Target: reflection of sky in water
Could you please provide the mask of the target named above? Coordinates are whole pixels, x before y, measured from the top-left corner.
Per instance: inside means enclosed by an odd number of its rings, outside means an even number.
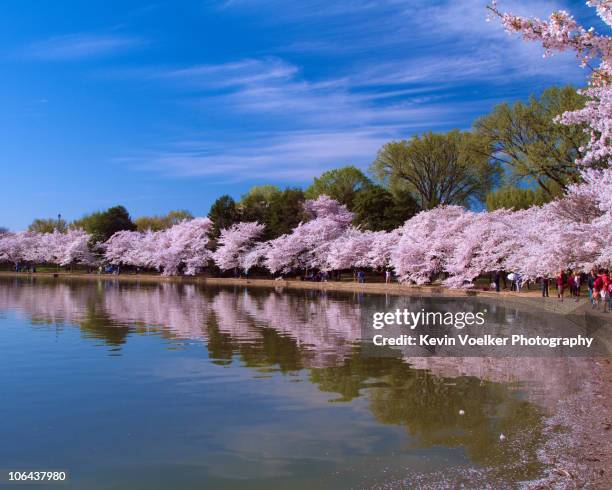
[[[216,289],[174,284],[135,285],[106,282],[0,280],[0,382],[9,397],[0,407],[0,458],[4,465],[72,468],[74,481],[92,488],[105,488],[111,482],[125,488],[244,488],[292,487],[297,488],[367,486],[430,471],[479,470],[484,481],[517,480],[538,476],[540,468],[535,456],[540,437],[542,410],[533,402],[547,399],[542,381],[560,366],[545,359],[528,369],[512,364],[513,378],[503,377],[508,370],[503,360],[443,360],[412,360],[428,370],[416,369],[399,359],[376,359],[359,355],[360,312],[378,301],[369,296],[264,290]],[[499,444],[499,432],[506,434],[512,443]]]

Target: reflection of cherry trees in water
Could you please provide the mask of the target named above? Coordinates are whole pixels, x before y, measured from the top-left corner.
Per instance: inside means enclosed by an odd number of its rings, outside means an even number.
[[[163,327],[162,332],[179,338],[204,339],[203,328],[206,324],[208,309],[200,294],[195,291],[192,285],[176,287],[170,284],[160,284],[153,287],[139,287],[106,281],[91,282],[71,281],[65,282],[15,279],[9,283],[17,287],[0,287],[0,309],[15,309],[28,315],[34,323],[63,325],[69,323],[77,324],[83,329],[84,333],[105,341],[111,345],[118,345],[125,342],[129,332],[142,332]],[[9,284],[8,280],[0,284]]]
[[[47,281],[0,281],[0,311],[10,308],[26,313],[35,323],[78,324],[84,336],[100,339],[114,348],[127,341],[130,335],[154,332],[170,339],[187,339],[204,341],[212,362],[224,364],[238,363],[261,372],[274,371],[296,374],[305,369],[309,381],[321,391],[335,394],[330,401],[350,404],[357,398],[363,399],[376,420],[384,424],[404,426],[415,447],[443,446],[463,448],[471,462],[487,467],[502,468],[511,479],[532,478],[539,468],[535,452],[540,442],[541,410],[515,390],[516,385],[484,381],[476,377],[456,375],[442,369],[439,376],[428,370],[416,369],[400,358],[375,358],[362,355],[359,341],[362,306],[369,298],[356,301],[349,295],[322,293],[314,291],[282,292],[268,290],[208,289],[195,285],[158,284],[144,285],[111,282]],[[505,433],[510,443],[499,443],[499,433]],[[426,367],[436,370],[434,363]]]
[[[243,289],[229,290],[208,289],[192,284],[178,285],[169,283],[137,285],[108,281],[99,282],[28,280],[15,279],[12,283],[21,287],[0,287],[0,309],[15,308],[28,314],[34,322],[61,324],[74,323],[116,346],[119,332],[138,332],[156,330],[167,336],[182,339],[209,341],[216,349],[224,335],[231,337],[234,351],[219,351],[220,358],[231,358],[232,353],[249,346],[270,343],[272,337],[284,336],[299,351],[305,365],[316,365],[341,359],[349,344],[359,339],[360,327],[359,307],[350,303],[307,291],[299,295],[292,295],[266,290],[252,291],[247,294]],[[291,363],[298,366],[302,363]]]
[[[332,363],[344,357],[351,344],[360,339],[360,311],[357,305],[332,299],[327,295],[308,292],[296,295],[273,292],[263,292],[247,294],[236,294],[221,290],[213,299],[212,306],[217,322],[217,326],[220,331],[229,335],[239,343],[262,343],[275,344],[277,337],[289,338],[302,357],[301,364],[308,366]]]

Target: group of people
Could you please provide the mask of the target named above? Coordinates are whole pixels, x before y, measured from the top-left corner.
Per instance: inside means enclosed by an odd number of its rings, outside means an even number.
[[[589,293],[589,298],[594,309],[601,303],[603,306],[604,311],[612,311],[612,272],[600,269],[598,274],[595,270],[590,272],[587,281]]]
[[[556,286],[558,299],[562,302],[567,290],[571,297],[579,298],[581,293],[581,287],[586,284],[588,291],[589,300],[593,308],[603,307],[603,311],[612,311],[612,272],[604,269],[594,269],[587,274],[579,271],[561,270],[556,276],[553,282]],[[524,284],[523,278],[517,273],[510,273],[506,274],[502,271],[495,271],[491,276],[491,288],[500,293],[503,284],[503,289],[519,292]],[[540,284],[542,297],[549,297],[549,286],[551,282],[551,277],[543,276],[536,280]]]
[[[523,284],[523,280],[520,274],[512,272],[505,274],[504,271],[496,271],[491,274],[491,283],[490,287],[496,291],[496,292],[500,292],[502,288],[501,284],[503,281],[503,288],[507,289],[509,282],[510,286],[510,291],[520,292],[521,288]]]
[[[329,280],[334,281],[342,281],[342,276],[341,271],[307,271],[302,277],[303,281],[325,282]],[[366,283],[366,273],[364,269],[353,270],[353,280],[361,284]],[[385,285],[394,282],[394,277],[392,271],[386,268],[383,273]],[[376,278],[373,282],[379,282]]]
[[[325,282],[329,280],[336,281],[341,281],[341,271],[310,271],[302,276],[302,280],[306,281]],[[361,284],[366,283],[366,272],[362,269],[353,271],[353,280]],[[393,273],[388,269],[384,271],[384,280],[386,284],[393,282]]]
[[[555,283],[557,291],[557,297],[563,302],[565,291],[569,291],[571,297],[579,298],[581,285],[585,282],[585,274],[578,271],[565,270],[561,270],[557,275],[555,279]],[[548,284],[543,284],[548,282],[548,278],[542,278],[542,295],[548,297]]]
[[[612,272],[602,269],[597,270],[593,269],[587,274],[581,273],[577,271],[560,271],[557,275],[555,281],[557,289],[557,297],[563,301],[565,291],[569,290],[571,296],[578,298],[580,295],[580,289],[582,284],[586,283],[590,302],[593,308],[598,308],[601,303],[604,311],[612,310]],[[548,297],[548,278],[542,278],[542,297]]]
[[[36,271],[36,265],[34,264],[25,264],[17,263],[14,268],[15,272],[22,272],[35,273]]]

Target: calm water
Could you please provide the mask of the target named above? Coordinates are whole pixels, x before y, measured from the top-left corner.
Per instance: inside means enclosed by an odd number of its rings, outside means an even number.
[[[564,372],[554,360],[486,360],[373,358],[362,355],[359,343],[361,310],[378,301],[390,307],[407,299],[300,291],[231,288],[221,289],[169,284],[150,285],[97,281],[0,279],[0,468],[61,468],[71,472],[70,488],[109,489],[359,488],[376,486],[455,485],[500,485],[539,477],[544,469],[536,457],[548,404],[571,389],[571,365]],[[515,320],[517,312],[499,308],[495,314]],[[499,441],[500,432],[509,437],[504,444]]]

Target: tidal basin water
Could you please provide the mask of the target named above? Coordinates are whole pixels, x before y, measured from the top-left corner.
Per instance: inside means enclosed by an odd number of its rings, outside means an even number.
[[[573,359],[490,359],[414,358],[363,356],[360,343],[360,312],[377,301],[393,309],[408,299],[308,291],[204,287],[191,284],[141,284],[102,280],[87,281],[21,278],[0,278],[0,467],[14,469],[61,469],[70,471],[70,483],[56,488],[119,489],[220,489],[422,487],[490,484],[498,488],[537,478],[546,470],[536,454],[542,446],[544,419],[554,401],[572,391],[579,375]],[[522,312],[498,307],[494,314],[509,321],[521,321]],[[428,308],[446,308],[444,301],[429,301]]]

